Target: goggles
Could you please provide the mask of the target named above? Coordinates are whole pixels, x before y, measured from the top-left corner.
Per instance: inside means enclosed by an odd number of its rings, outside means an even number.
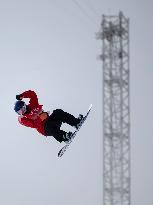
[[[24,104],[24,106],[19,110],[16,112],[20,115],[23,115],[26,111],[26,104]]]

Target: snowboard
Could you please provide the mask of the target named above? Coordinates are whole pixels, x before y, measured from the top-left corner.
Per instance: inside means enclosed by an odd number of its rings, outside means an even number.
[[[58,153],[58,157],[61,157],[66,151],[69,147],[75,137],[77,133],[80,129],[86,120],[91,110],[92,106],[92,103],[89,107],[89,108],[86,114],[81,121],[78,127],[78,129],[77,129],[72,133],[72,137],[69,143],[67,143],[63,148],[62,146],[62,150],[61,148],[60,151]]]

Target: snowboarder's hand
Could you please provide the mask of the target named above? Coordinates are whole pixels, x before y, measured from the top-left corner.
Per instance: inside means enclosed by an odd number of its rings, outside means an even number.
[[[21,94],[20,95],[16,95],[16,99],[18,100],[22,100],[23,98]]]

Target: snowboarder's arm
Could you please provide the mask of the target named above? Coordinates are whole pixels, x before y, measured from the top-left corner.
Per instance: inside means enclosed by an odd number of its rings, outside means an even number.
[[[35,124],[33,120],[25,117],[18,117],[18,119],[19,123],[25,126],[33,128],[36,128]]]
[[[37,106],[38,105],[39,105],[37,96],[35,92],[31,90],[27,90],[29,91],[26,91],[19,95],[18,96],[17,94],[18,98],[22,99],[25,98],[29,98],[30,99],[29,104]]]

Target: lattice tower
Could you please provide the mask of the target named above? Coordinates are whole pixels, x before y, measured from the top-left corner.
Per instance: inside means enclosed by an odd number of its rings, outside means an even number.
[[[102,40],[102,55],[100,56],[103,62],[103,177],[103,195],[104,205],[130,205],[130,178],[131,180],[130,173],[130,117],[129,94],[129,19],[125,18],[125,17],[121,11],[118,16],[109,16],[103,15],[101,27],[101,31],[99,32],[97,37]]]

